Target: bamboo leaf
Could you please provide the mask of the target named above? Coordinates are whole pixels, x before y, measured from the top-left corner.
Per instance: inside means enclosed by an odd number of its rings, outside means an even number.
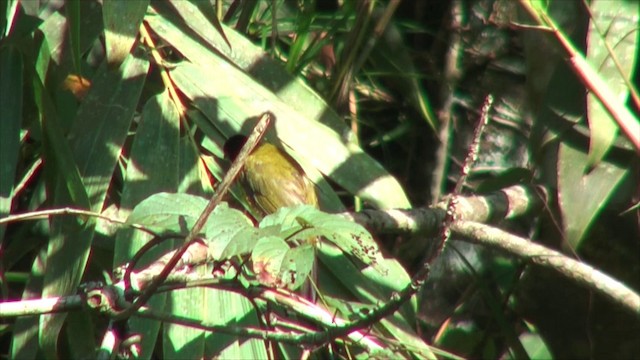
[[[19,156],[20,142],[20,131],[22,116],[23,101],[22,97],[23,91],[23,70],[24,66],[22,58],[18,51],[12,47],[2,47],[0,51],[0,69],[4,69],[0,73],[0,95],[0,131],[0,179],[4,179],[0,183],[0,218],[10,215],[13,196],[14,179]],[[0,228],[0,241],[3,239],[6,225],[2,224]]]
[[[141,24],[149,4],[149,0],[126,1],[120,0],[105,0],[103,3],[103,15],[105,31],[106,50],[108,62],[111,68],[119,66],[124,60],[131,50],[138,33]]]
[[[130,56],[119,72],[107,72],[105,68],[94,80],[93,86],[81,106],[70,134],[73,156],[79,173],[86,184],[86,194],[94,211],[101,211],[116,163],[122,149],[145,78],[148,67],[147,61]],[[48,245],[47,264],[44,282],[43,297],[67,295],[75,291],[84,273],[94,233],[95,220],[90,219],[84,224],[79,224],[75,219],[57,218],[52,220],[52,235]],[[46,356],[55,357],[59,334],[65,318],[65,314],[42,316],[40,320],[40,344]],[[71,200],[59,185],[56,190],[54,203],[59,206],[68,205]],[[60,137],[50,139],[53,144],[63,144],[67,141],[64,136],[52,133]]]

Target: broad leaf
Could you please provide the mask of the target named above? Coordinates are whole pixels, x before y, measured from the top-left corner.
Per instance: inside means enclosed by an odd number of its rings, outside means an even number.
[[[169,232],[186,234],[193,225],[205,207],[207,203],[205,199],[200,197],[188,194],[172,193],[157,193],[140,202],[133,210],[126,223],[142,225],[158,233]]]
[[[254,248],[251,257],[253,267],[253,271],[259,282],[263,285],[294,290],[300,287],[304,282],[311,271],[314,261],[314,249],[312,245],[306,244],[292,247],[280,237],[274,236],[271,236],[260,239]]]
[[[383,256],[376,242],[364,227],[339,216],[324,213],[310,206],[302,206],[293,208],[283,208],[274,214],[267,216],[260,224],[260,228],[280,224],[283,234],[292,234],[288,237],[288,241],[296,241],[307,242],[316,237],[323,237],[337,246],[345,253],[355,257],[366,265],[369,265],[384,275],[388,274],[388,270],[384,265]]]
[[[149,4],[149,0],[124,1],[118,0],[105,0],[103,4],[103,14],[105,30],[106,51],[109,64],[113,67],[117,67],[123,60],[130,51],[138,34],[140,24],[141,24]]]
[[[558,196],[562,212],[566,238],[572,248],[577,249],[588,230],[615,192],[616,188],[630,171],[629,167],[607,161],[601,161],[590,173],[585,173],[585,168],[588,160],[587,153],[569,143],[563,143],[560,147],[558,159]]]
[[[617,99],[625,99],[629,96],[632,74],[637,64],[638,54],[637,50],[640,37],[637,30],[640,7],[637,2],[630,2],[622,1],[611,7],[610,1],[596,0],[589,3],[590,11],[593,16],[591,20],[588,35],[588,45],[587,58],[589,62],[597,72],[592,76],[599,76],[602,82],[608,86]],[[619,133],[619,127],[597,97],[589,92],[587,99],[587,106],[590,134],[590,148],[587,166],[589,170],[600,162],[613,144]]]

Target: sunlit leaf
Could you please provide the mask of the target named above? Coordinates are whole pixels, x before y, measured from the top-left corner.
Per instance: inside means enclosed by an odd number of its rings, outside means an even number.
[[[179,129],[179,117],[165,91],[152,98],[145,105],[133,142],[129,159],[129,165],[126,172],[120,211],[121,216],[126,216],[133,207],[155,192],[177,190],[179,181],[178,175]],[[152,237],[148,234],[127,227],[117,233],[113,260],[114,268],[122,265],[129,261]],[[141,346],[143,354],[152,354],[160,327],[160,321],[137,318],[133,318],[127,323],[132,332],[140,333],[142,337]],[[147,252],[138,266],[143,265],[162,255],[172,247],[172,241],[165,241]],[[149,301],[150,306],[161,308],[165,305],[166,294],[156,294]],[[138,210],[138,214],[144,213],[145,206]],[[141,219],[149,220],[149,218],[141,217]],[[162,199],[162,195],[157,196]]]
[[[69,135],[73,159],[80,175],[85,180],[86,190],[91,209],[98,212],[102,210],[113,172],[119,157],[138,102],[149,64],[146,60],[129,55],[118,72],[110,72],[104,66],[94,80],[94,84],[78,111],[76,118]],[[48,245],[47,270],[44,277],[43,297],[67,295],[75,291],[85,271],[94,232],[95,219],[91,218],[84,224],[78,224],[78,219],[53,218],[52,223],[52,235]],[[40,343],[47,355],[52,357],[57,353],[58,336],[65,318],[65,314],[43,315],[40,320]],[[58,207],[72,203],[61,184],[55,193],[54,202]],[[51,138],[51,142],[57,142],[62,149],[67,138],[59,135]]]
[[[163,351],[165,358],[173,358],[190,359],[203,358],[205,351],[205,332],[204,330],[168,322],[163,325],[162,333],[163,337],[162,340]],[[195,287],[197,288],[179,289],[172,291],[168,298],[165,311],[175,316],[183,317],[189,319],[204,319],[207,308],[205,303],[207,289],[203,287]]]
[[[124,1],[120,0],[104,0],[103,5],[103,14],[105,29],[105,34],[107,58],[111,67],[117,67],[125,58],[130,51],[134,43],[147,8],[149,4],[149,0]]]
[[[261,238],[252,251],[252,262],[253,270],[260,283],[267,286],[278,287],[284,287],[278,275],[281,270],[283,261],[286,253],[290,248],[288,244],[281,238],[274,236]]]
[[[149,19],[150,26],[169,43],[188,58],[191,63],[181,63],[172,70],[172,76],[177,85],[185,94],[219,129],[227,137],[240,131],[246,120],[269,110],[276,115],[275,131],[284,144],[294,150],[292,155],[297,158],[307,173],[321,188],[320,198],[325,200],[328,209],[340,209],[340,203],[330,187],[326,185],[318,170],[348,190],[383,208],[394,207],[409,207],[409,203],[401,187],[378,163],[356,147],[345,145],[339,132],[315,121],[308,116],[304,104],[294,100],[281,98],[269,88],[254,79],[260,77],[259,73],[250,74],[238,69],[214,51],[187,36],[170,18],[158,16]],[[246,48],[252,48],[248,45],[240,48],[234,47],[233,61],[240,62]],[[233,29],[224,29],[234,45]],[[248,49],[246,54],[257,61],[254,49]],[[280,82],[289,80],[280,78]]]
[[[312,269],[314,261],[314,249],[312,245],[306,244],[292,247],[280,237],[274,236],[271,236],[260,239],[252,251],[251,258],[254,273],[259,282],[263,285],[294,290],[301,286]]]
[[[154,231],[163,232],[186,233],[191,228],[206,206],[207,202],[204,198],[188,194],[176,193],[157,193],[142,201],[134,208],[127,220],[128,224],[140,224]]]
[[[292,241],[299,240],[304,242],[314,238],[322,236],[340,248],[346,253],[371,266],[385,276],[388,272],[384,265],[383,257],[379,247],[364,227],[339,216],[324,213],[310,206],[302,206],[293,208],[284,208],[273,214],[266,217],[261,221],[260,226],[265,227],[280,223],[283,233],[293,233],[288,239]]]
[[[237,255],[241,255],[248,254],[255,245],[256,241],[260,238],[260,234],[247,217],[238,210],[218,206],[214,211],[207,223],[206,232],[206,237],[208,241],[212,257],[217,260],[227,259]]]

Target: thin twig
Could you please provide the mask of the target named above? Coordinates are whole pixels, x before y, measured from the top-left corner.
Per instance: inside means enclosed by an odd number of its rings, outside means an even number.
[[[72,208],[68,207],[51,209],[28,212],[27,213],[11,215],[4,218],[0,219],[0,224],[22,221],[39,220],[48,218],[49,216],[72,215],[77,215],[95,217],[115,223],[122,224],[126,224],[126,221],[115,218],[113,218],[91,211]],[[130,225],[140,230],[143,227],[133,224]]]
[[[442,254],[449,238],[451,233],[451,225],[459,215],[457,209],[459,203],[459,199],[464,185],[473,165],[476,161],[478,156],[480,142],[483,131],[489,121],[489,114],[492,108],[493,100],[493,96],[489,93],[484,101],[479,122],[475,128],[472,141],[469,147],[469,149],[461,170],[461,174],[457,181],[453,191],[446,203],[446,211],[441,228],[440,241],[434,252],[427,254],[427,259],[424,265],[429,265]]]

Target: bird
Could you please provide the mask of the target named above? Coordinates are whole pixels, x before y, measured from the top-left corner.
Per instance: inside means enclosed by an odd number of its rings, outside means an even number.
[[[273,213],[283,207],[291,207],[304,204],[319,208],[317,194],[315,187],[302,168],[291,156],[271,143],[261,142],[247,158],[239,177],[240,182],[246,193],[251,206],[263,217]],[[243,135],[234,135],[225,142],[223,150],[226,160],[234,161],[248,138]]]
[[[319,209],[318,199],[315,186],[308,177],[300,165],[289,155],[279,148],[268,142],[262,142],[248,155],[239,176],[240,184],[244,189],[249,201],[250,206],[262,217],[274,213],[281,208],[302,205],[310,205]],[[226,160],[234,161],[248,139],[243,135],[234,135],[226,141],[223,148]],[[316,302],[317,294],[309,282],[305,282],[301,290],[302,294],[311,301]],[[315,282],[317,278],[317,262],[313,263],[309,277]],[[311,244],[318,244],[319,238],[309,239]]]

